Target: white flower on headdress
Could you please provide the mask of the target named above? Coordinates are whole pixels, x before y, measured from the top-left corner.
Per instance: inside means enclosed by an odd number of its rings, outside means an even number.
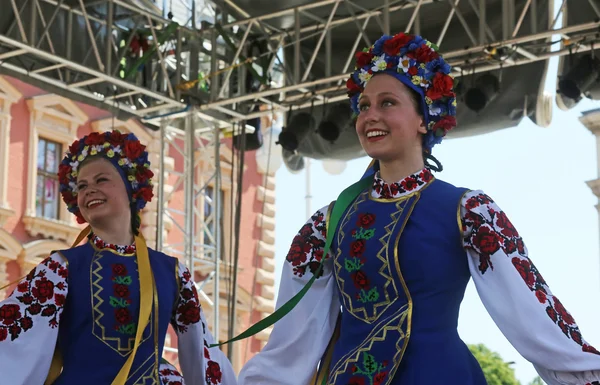
[[[387,68],[387,63],[385,60],[384,54],[380,56],[374,58],[376,59],[372,62],[374,66],[370,69],[374,72],[383,71]]]
[[[119,154],[123,153],[122,152],[121,147],[120,149],[120,145],[117,146],[113,148],[114,153]]]
[[[73,170],[77,170],[79,163],[79,161],[75,160],[77,161],[71,162],[70,161],[70,165],[72,169]]]
[[[75,182],[71,181],[67,184],[69,184],[69,186],[73,192],[77,192],[77,186]]]
[[[410,60],[408,57],[404,56],[402,56],[399,61],[398,66],[398,68],[403,70],[404,73],[408,72],[408,71],[410,67]]]
[[[437,116],[441,114],[442,110],[441,108],[432,104],[431,104],[427,107],[429,107],[429,114],[433,116]]]
[[[359,79],[363,84],[369,81],[372,76],[369,72],[363,69],[361,69],[361,71],[358,75]]]

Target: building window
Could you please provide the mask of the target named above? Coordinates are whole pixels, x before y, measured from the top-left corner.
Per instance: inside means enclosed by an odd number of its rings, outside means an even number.
[[[36,216],[51,219],[59,220],[59,187],[57,174],[59,161],[62,150],[61,144],[40,137],[38,141],[37,163],[36,204]]]

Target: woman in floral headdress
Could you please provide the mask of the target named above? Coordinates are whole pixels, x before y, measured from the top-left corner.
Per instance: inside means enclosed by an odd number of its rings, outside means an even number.
[[[435,178],[430,170],[439,171],[442,167],[431,155],[432,148],[455,126],[456,101],[450,67],[439,54],[435,46],[421,37],[401,33],[382,37],[370,48],[358,53],[356,67],[347,84],[351,104],[356,116],[356,131],[364,150],[374,160],[362,179],[345,190],[335,202],[317,211],[302,227],[293,241],[283,270],[277,308],[289,301],[297,306],[276,323],[265,348],[244,366],[238,380],[241,385],[439,385],[485,385],[486,380],[479,365],[457,333],[459,309],[468,281],[472,279],[488,312],[509,341],[536,369],[548,385],[581,385],[600,384],[600,353],[584,340],[575,321],[552,292],[529,258],[524,242],[501,208],[482,191],[458,188]]]
[[[208,329],[189,270],[175,258],[148,248],[140,231],[140,211],[152,198],[152,173],[145,148],[134,135],[113,132],[93,133],[73,143],[59,167],[60,191],[69,211],[75,215],[79,223],[89,223],[72,248],[54,252],[20,281],[11,296],[0,303],[0,384],[13,385],[151,385],[195,385],[236,384],[235,375],[229,362],[218,348],[208,348],[214,341]],[[171,324],[178,334],[179,359],[183,376],[171,365],[161,359],[167,328]],[[76,247],[87,235],[88,241]]]

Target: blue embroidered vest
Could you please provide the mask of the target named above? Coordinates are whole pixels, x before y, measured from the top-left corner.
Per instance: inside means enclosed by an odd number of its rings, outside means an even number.
[[[334,272],[342,305],[340,324],[340,336],[334,347],[327,383],[331,385],[436,385],[442,383],[454,383],[464,385],[485,385],[485,379],[478,364],[459,337],[457,331],[459,308],[470,276],[466,254],[461,241],[459,203],[465,191],[435,179],[421,189],[404,197],[384,200],[372,198],[369,190],[362,193],[342,216],[333,245]]]
[[[99,250],[89,242],[76,248],[60,251],[68,262],[68,292],[60,327],[58,345],[63,358],[63,372],[53,385],[110,385],[127,359],[133,347],[139,313],[139,281],[135,254],[120,254],[110,249]],[[158,314],[153,310],[149,323],[145,330],[126,385],[159,385],[158,366],[162,353],[166,332],[178,298],[177,259],[148,248],[150,261],[156,284],[155,301],[158,300]]]

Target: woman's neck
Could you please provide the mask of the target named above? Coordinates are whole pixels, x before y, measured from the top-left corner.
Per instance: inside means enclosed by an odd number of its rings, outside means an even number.
[[[93,227],[92,230],[95,235],[96,235],[106,243],[125,246],[133,244],[134,238],[130,228],[128,231],[116,231],[112,230],[108,231],[102,228],[97,228]]]
[[[416,158],[412,161],[401,160],[385,161],[379,161],[380,171],[380,177],[388,184],[394,183],[400,181],[408,176],[420,171],[424,168],[424,162],[422,158],[418,160]]]

